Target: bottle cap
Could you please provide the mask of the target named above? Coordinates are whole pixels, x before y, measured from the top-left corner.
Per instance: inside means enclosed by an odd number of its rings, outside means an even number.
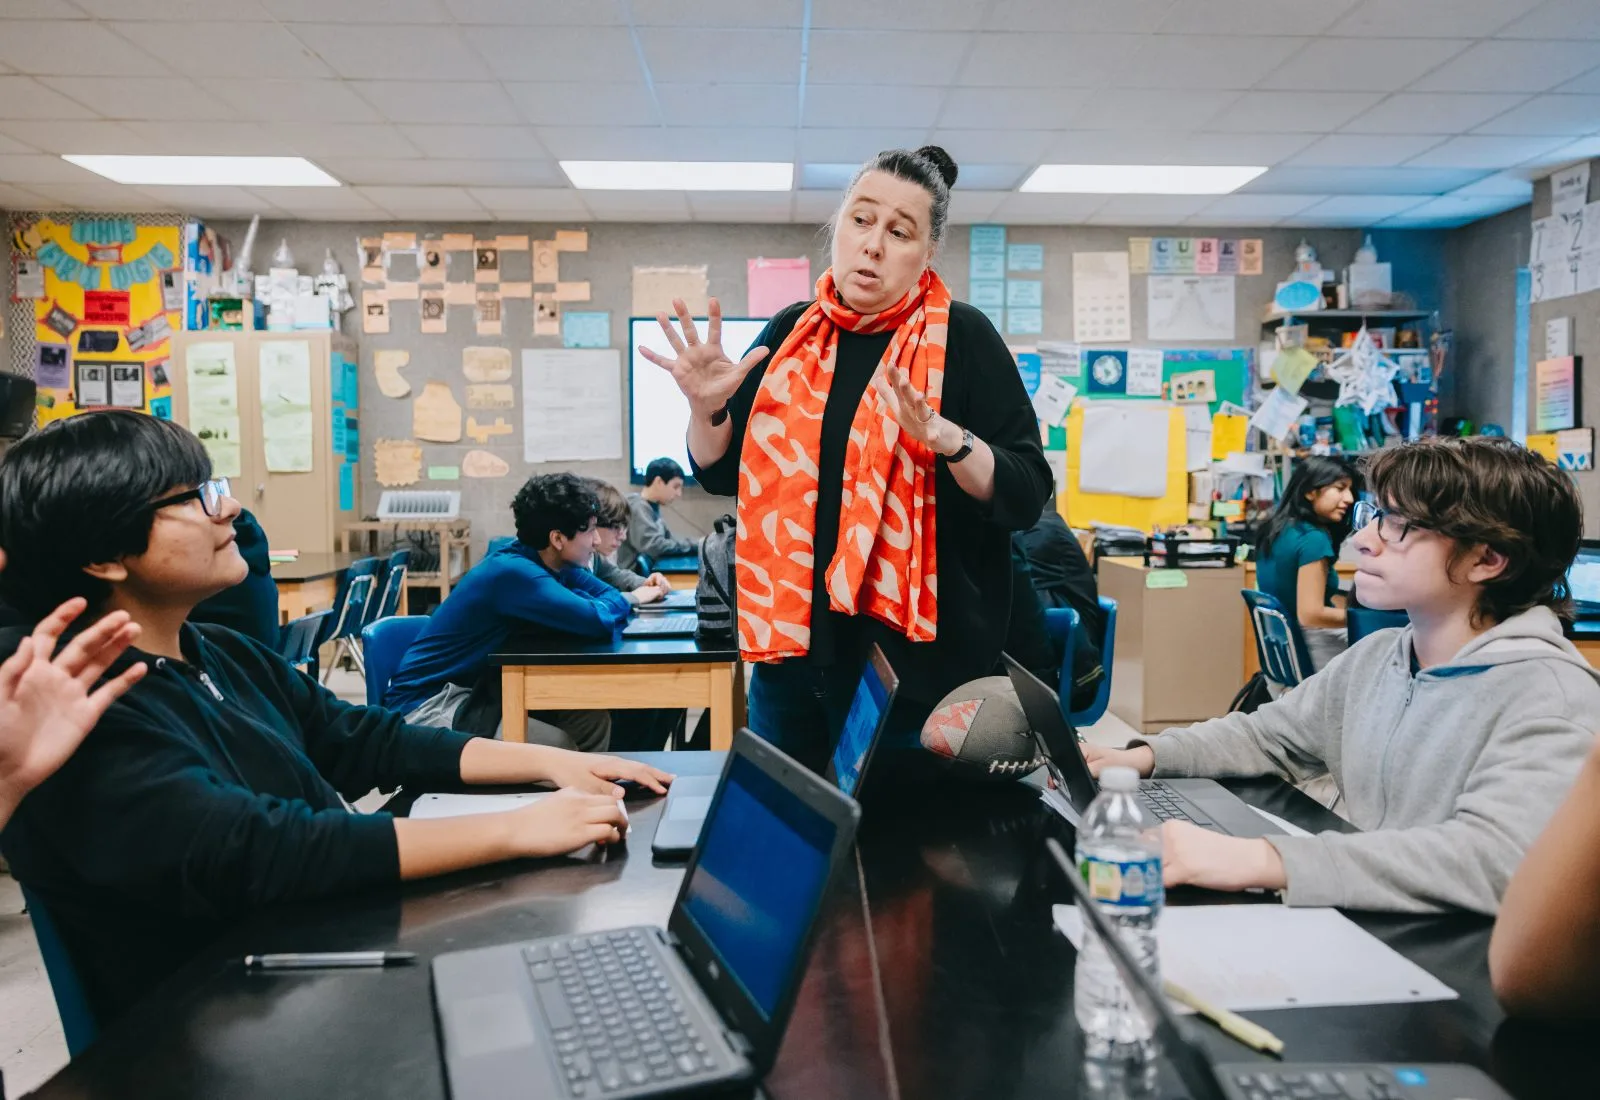
[[[1138,787],[1140,776],[1134,768],[1122,766],[1106,768],[1099,777],[1099,782],[1102,789],[1120,792],[1128,792],[1135,791]]]

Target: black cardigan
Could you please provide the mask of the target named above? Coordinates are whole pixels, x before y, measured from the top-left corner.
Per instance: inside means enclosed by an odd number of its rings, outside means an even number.
[[[458,789],[465,735],[448,730],[406,726],[393,712],[346,704],[267,648],[223,627],[185,625],[182,662],[129,651],[112,671],[141,658],[150,666],[146,677],[110,708],[67,764],[23,799],[0,840],[13,874],[49,908],[100,1025],[119,1015],[231,923],[264,906],[399,882],[398,846],[389,814],[354,814],[343,803],[377,788]],[[22,630],[0,632],[0,656],[14,652]]]
[[[1043,454],[1036,417],[1012,355],[987,318],[976,309],[958,301],[951,307],[941,414],[986,442],[995,454],[995,490],[990,503],[977,502],[958,485],[944,458],[937,461],[935,489],[937,502],[938,636],[933,643],[911,643],[895,630],[873,620],[815,611],[829,607],[824,584],[825,568],[836,550],[849,425],[893,333],[859,335],[841,330],[834,379],[823,418],[816,527],[811,660],[820,663],[858,662],[868,642],[879,643],[901,678],[901,696],[929,706],[963,682],[993,673],[1006,638],[1011,587],[1009,532],[1033,526],[1052,492],[1052,476]],[[726,455],[706,468],[694,463],[698,481],[710,493],[729,497],[737,493],[739,457],[756,392],[771,355],[748,374],[729,406],[734,438]],[[808,305],[800,302],[776,314],[756,342],[775,352]]]

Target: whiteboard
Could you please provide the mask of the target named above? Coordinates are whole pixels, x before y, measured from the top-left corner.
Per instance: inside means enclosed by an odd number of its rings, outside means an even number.
[[[658,456],[675,459],[687,471],[691,470],[686,441],[690,407],[668,372],[639,354],[640,345],[669,359],[675,354],[655,318],[630,318],[629,347],[630,424],[629,431],[629,460],[632,481],[642,483],[646,466]],[[737,361],[754,345],[768,322],[764,319],[723,319],[723,345],[729,357]],[[696,318],[697,329],[704,338],[707,320]]]

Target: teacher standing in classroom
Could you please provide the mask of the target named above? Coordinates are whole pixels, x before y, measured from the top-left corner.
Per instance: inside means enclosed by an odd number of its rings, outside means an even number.
[[[1010,351],[984,314],[953,297],[932,263],[945,234],[956,165],[942,148],[882,152],[858,170],[831,225],[831,265],[816,282],[817,299],[781,310],[742,360],[734,361],[721,346],[720,308],[713,299],[706,332],[698,332],[683,301],[674,302],[680,327],[659,315],[676,358],[640,352],[671,373],[690,404],[689,450],[697,479],[711,494],[738,496],[737,590],[739,643],[745,659],[756,663],[750,686],[750,728],[820,771],[848,712],[870,643],[880,644],[902,681],[885,740],[914,745],[926,716],[947,691],[994,672],[1006,636],[1011,580],[1008,533],[1032,526],[1051,495],[1052,477],[1041,448],[1036,417]]]

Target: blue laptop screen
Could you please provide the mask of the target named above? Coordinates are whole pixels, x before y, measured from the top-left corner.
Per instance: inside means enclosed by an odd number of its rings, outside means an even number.
[[[1568,571],[1567,580],[1571,595],[1576,604],[1580,617],[1593,618],[1600,614],[1600,550],[1586,546],[1581,549]]]
[[[683,910],[715,950],[724,969],[735,978],[766,1019],[771,1017],[787,985],[827,879],[836,826],[748,760],[736,755],[730,765],[721,801],[702,831],[699,858],[683,898]]]
[[[837,786],[845,795],[854,797],[865,760],[888,703],[888,687],[883,683],[873,662],[868,661],[854,696],[832,759],[833,772]]]

